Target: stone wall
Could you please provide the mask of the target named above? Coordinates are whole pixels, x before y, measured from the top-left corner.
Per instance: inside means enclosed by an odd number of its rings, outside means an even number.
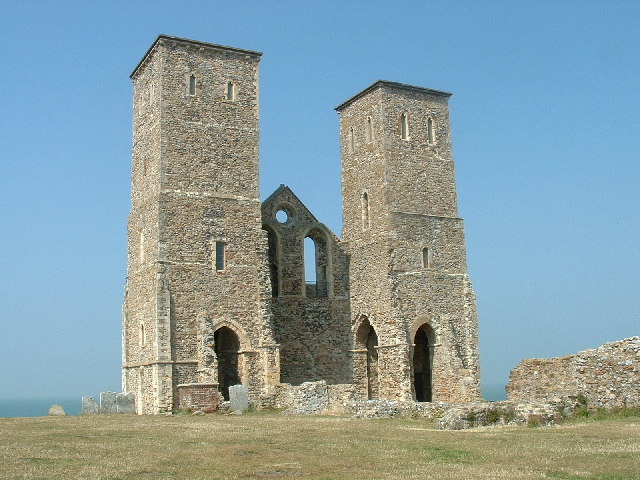
[[[275,340],[280,346],[280,381],[296,385],[309,381],[324,380],[330,384],[352,382],[350,323],[348,287],[347,259],[336,236],[324,225],[318,221],[291,190],[283,184],[262,203],[262,223],[269,236],[269,259],[272,289],[271,307]],[[305,281],[305,255],[313,256],[308,263],[313,264],[315,258],[316,279]],[[305,251],[304,242],[307,237],[313,239],[315,251]],[[278,212],[284,212],[281,222],[277,217]]]
[[[511,371],[507,391],[509,400],[518,401],[547,401],[559,398],[583,395],[590,406],[610,408],[628,406],[640,406],[640,337],[636,336],[614,342],[606,343],[597,348],[585,350],[569,356],[546,359],[524,359]]]

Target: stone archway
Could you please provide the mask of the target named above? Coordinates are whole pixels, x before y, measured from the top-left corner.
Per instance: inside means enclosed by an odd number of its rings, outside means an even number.
[[[420,326],[416,331],[414,338],[413,359],[412,365],[413,369],[413,388],[415,396],[415,400],[419,402],[431,402],[433,388],[432,381],[433,359],[435,339],[435,333],[431,327],[425,323]]]
[[[379,397],[379,383],[378,360],[378,337],[374,328],[370,323],[366,316],[362,321],[356,333],[356,351],[360,353],[355,365],[356,371],[360,371],[363,383],[366,385],[367,399],[375,399]]]
[[[217,329],[214,333],[214,349],[217,359],[217,368],[219,388],[221,393],[225,400],[229,400],[229,387],[241,383],[239,371],[239,361],[240,341],[238,335],[230,328],[224,326]]]

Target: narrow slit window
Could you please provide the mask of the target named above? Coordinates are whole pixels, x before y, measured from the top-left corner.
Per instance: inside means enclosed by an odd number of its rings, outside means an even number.
[[[140,326],[139,338],[139,342],[141,346],[145,346],[146,342],[145,328],[143,323],[141,323]]]
[[[427,129],[428,143],[433,144],[435,141],[435,133],[434,122],[433,120],[430,116],[427,121]]]
[[[226,99],[230,101],[234,101],[235,99],[235,86],[232,81],[227,83],[226,92]]]
[[[354,136],[354,128],[350,126],[348,137],[348,147],[349,153],[353,153],[355,149]]]
[[[408,117],[406,113],[402,113],[400,119],[400,128],[401,138],[405,140],[409,138],[409,132]]]
[[[365,132],[366,142],[368,143],[372,141],[373,139],[373,135],[372,122],[371,117],[367,117],[367,119],[365,127]]]
[[[363,230],[368,229],[370,225],[369,208],[369,201],[367,192],[364,192],[361,198],[362,216],[362,222]]]
[[[215,242],[215,269],[218,271],[224,271],[226,266],[226,254],[225,256],[226,244],[223,242]]]
[[[194,74],[191,74],[189,77],[189,94],[191,95],[195,95],[196,93],[196,78]]]
[[[422,250],[422,266],[425,268],[432,268],[431,261],[431,255],[429,249],[430,248],[424,247]]]

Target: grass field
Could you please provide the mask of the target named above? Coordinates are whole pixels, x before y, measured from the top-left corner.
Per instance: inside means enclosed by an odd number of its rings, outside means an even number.
[[[587,419],[547,428],[510,427],[488,427],[464,431],[438,431],[424,420],[396,419],[358,420],[330,416],[314,417],[256,413],[239,416],[210,415],[206,416],[99,416],[12,418],[0,418],[0,478],[23,479],[169,479],[359,479],[516,479],[615,480],[640,479],[640,417],[614,418],[598,421]]]

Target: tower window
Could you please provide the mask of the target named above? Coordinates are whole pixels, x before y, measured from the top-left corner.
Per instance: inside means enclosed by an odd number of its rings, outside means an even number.
[[[365,139],[367,143],[371,142],[373,139],[373,133],[372,122],[371,117],[367,117],[367,120],[365,126]]]
[[[146,342],[146,337],[144,324],[142,322],[140,325],[139,338],[140,347],[141,346],[145,346]]]
[[[226,244],[223,242],[215,242],[215,267],[216,271],[224,271],[226,267],[226,254],[225,256]]]
[[[435,128],[433,119],[430,116],[427,120],[427,137],[428,143],[432,144],[435,143]]]
[[[431,253],[429,249],[430,248],[424,247],[422,250],[422,264],[423,268],[432,268],[432,264]]]
[[[369,206],[369,201],[367,192],[364,192],[361,198],[362,216],[362,222],[363,230],[368,229],[370,225]]]
[[[195,95],[196,93],[196,78],[194,74],[189,75],[188,90],[190,95]]]
[[[409,139],[409,130],[408,117],[406,113],[402,113],[400,117],[400,130],[401,138],[405,140]]]
[[[354,131],[354,127],[350,127],[349,129],[348,138],[348,149],[349,153],[353,153],[355,149]]]
[[[231,101],[235,101],[236,97],[235,86],[233,82],[228,82],[226,88],[226,100]]]

